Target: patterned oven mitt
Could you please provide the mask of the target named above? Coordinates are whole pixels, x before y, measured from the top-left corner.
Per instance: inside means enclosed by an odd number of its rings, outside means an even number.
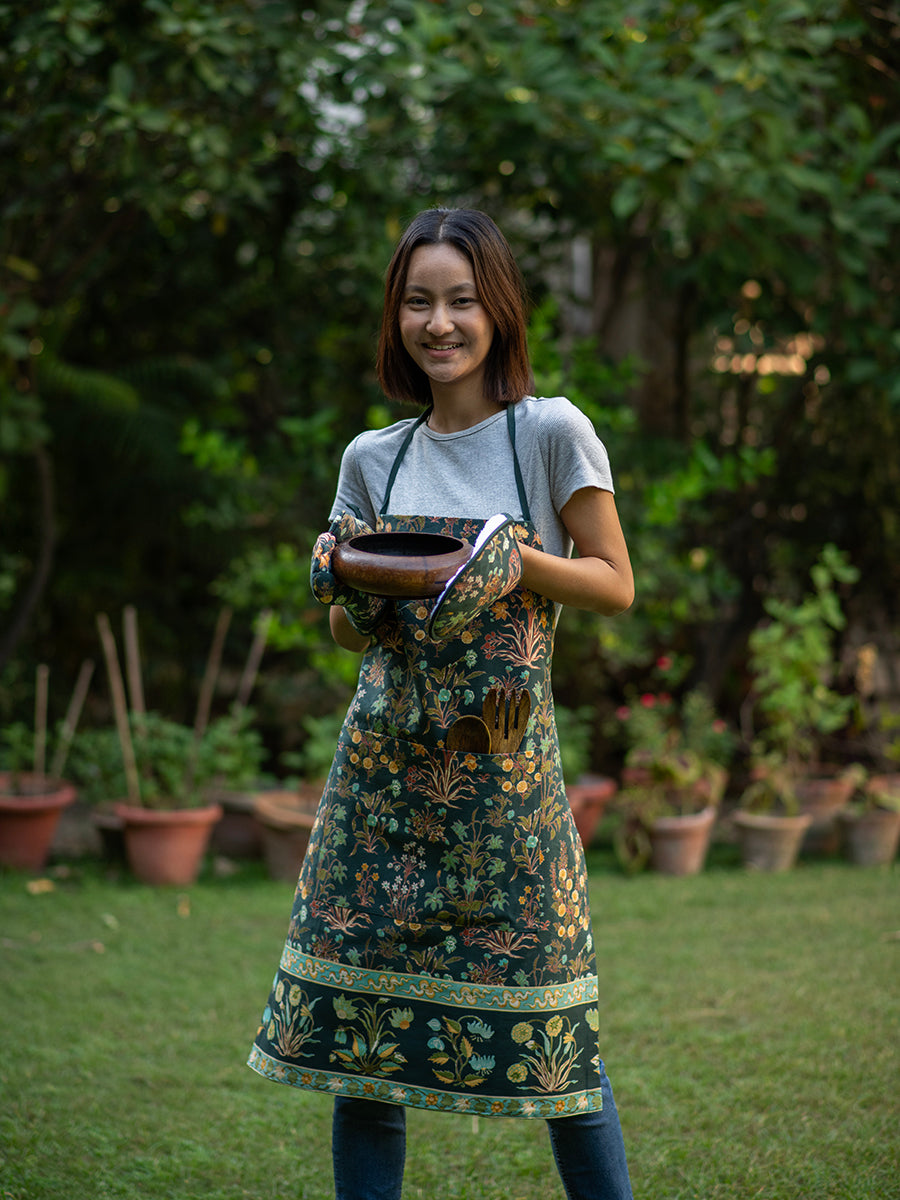
[[[367,524],[348,512],[344,512],[330,524],[329,531],[321,533],[316,541],[312,552],[310,577],[311,589],[316,600],[327,606],[338,604],[343,607],[352,626],[363,636],[370,636],[381,621],[387,602],[386,598],[364,593],[342,582],[334,575],[331,565],[331,555],[337,543],[346,541],[353,537],[374,532]]]
[[[428,625],[429,636],[436,641],[445,640],[460,633],[483,610],[489,607],[515,588],[521,576],[522,564],[515,533],[516,520],[506,514],[499,514],[486,522],[474,546],[473,554],[448,582],[435,603]]]

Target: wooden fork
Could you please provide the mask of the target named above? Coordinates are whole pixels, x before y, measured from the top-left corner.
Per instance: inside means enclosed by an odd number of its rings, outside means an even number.
[[[530,713],[531,704],[529,692],[523,690],[512,695],[497,688],[491,688],[485,698],[482,716],[491,734],[491,752],[496,753],[514,753],[518,748],[524,736]]]

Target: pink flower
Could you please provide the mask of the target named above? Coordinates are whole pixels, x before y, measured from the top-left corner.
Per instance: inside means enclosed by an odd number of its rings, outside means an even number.
[[[656,667],[661,671],[667,671],[671,669],[672,665],[672,660],[670,656],[662,655],[656,661]]]
[[[641,705],[645,708],[651,708],[655,706],[657,702],[657,698],[652,694],[646,693],[641,696],[640,701]]]
[[[629,719],[631,715],[631,709],[626,705],[622,705],[615,710],[615,715],[618,720],[625,721]]]

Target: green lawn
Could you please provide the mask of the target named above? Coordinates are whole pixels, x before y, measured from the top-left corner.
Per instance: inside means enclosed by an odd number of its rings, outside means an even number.
[[[605,1011],[604,1057],[617,1093],[638,1200],[746,1200],[868,1200],[900,1197],[900,873],[808,861],[786,876],[753,875],[736,866],[727,847],[719,847],[702,877],[621,876],[603,851],[591,852],[592,899]],[[26,875],[0,875],[0,1191],[3,1200],[254,1198],[328,1200],[330,1185],[330,1100],[267,1083],[243,1066],[283,941],[292,891],[249,865],[227,879],[209,875],[186,893],[146,889],[126,879],[106,880],[98,866],[75,864],[50,892],[31,894]],[[412,1200],[562,1200],[542,1121],[491,1121],[412,1111],[405,1197]]]

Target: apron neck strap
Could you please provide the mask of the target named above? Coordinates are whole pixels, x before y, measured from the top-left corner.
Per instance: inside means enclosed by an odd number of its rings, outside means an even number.
[[[531,524],[531,516],[519,461],[516,449],[516,424],[515,411],[516,405],[508,402],[506,411],[508,431],[513,453],[513,459],[516,484],[524,522]]]
[[[508,432],[513,453],[513,463],[518,495],[524,521],[531,524],[531,516],[522,474],[516,448],[516,432],[515,405],[510,403],[506,410]],[[409,429],[391,467],[387,482],[383,503],[379,515],[383,517],[387,515],[392,489],[402,461],[417,430],[428,418],[432,410],[430,405],[419,417]]]
[[[432,410],[430,405],[419,417],[410,428],[395,458],[388,477],[384,499],[379,515],[383,517],[387,515],[391,492],[400,466],[415,433],[419,427],[426,421]]]

